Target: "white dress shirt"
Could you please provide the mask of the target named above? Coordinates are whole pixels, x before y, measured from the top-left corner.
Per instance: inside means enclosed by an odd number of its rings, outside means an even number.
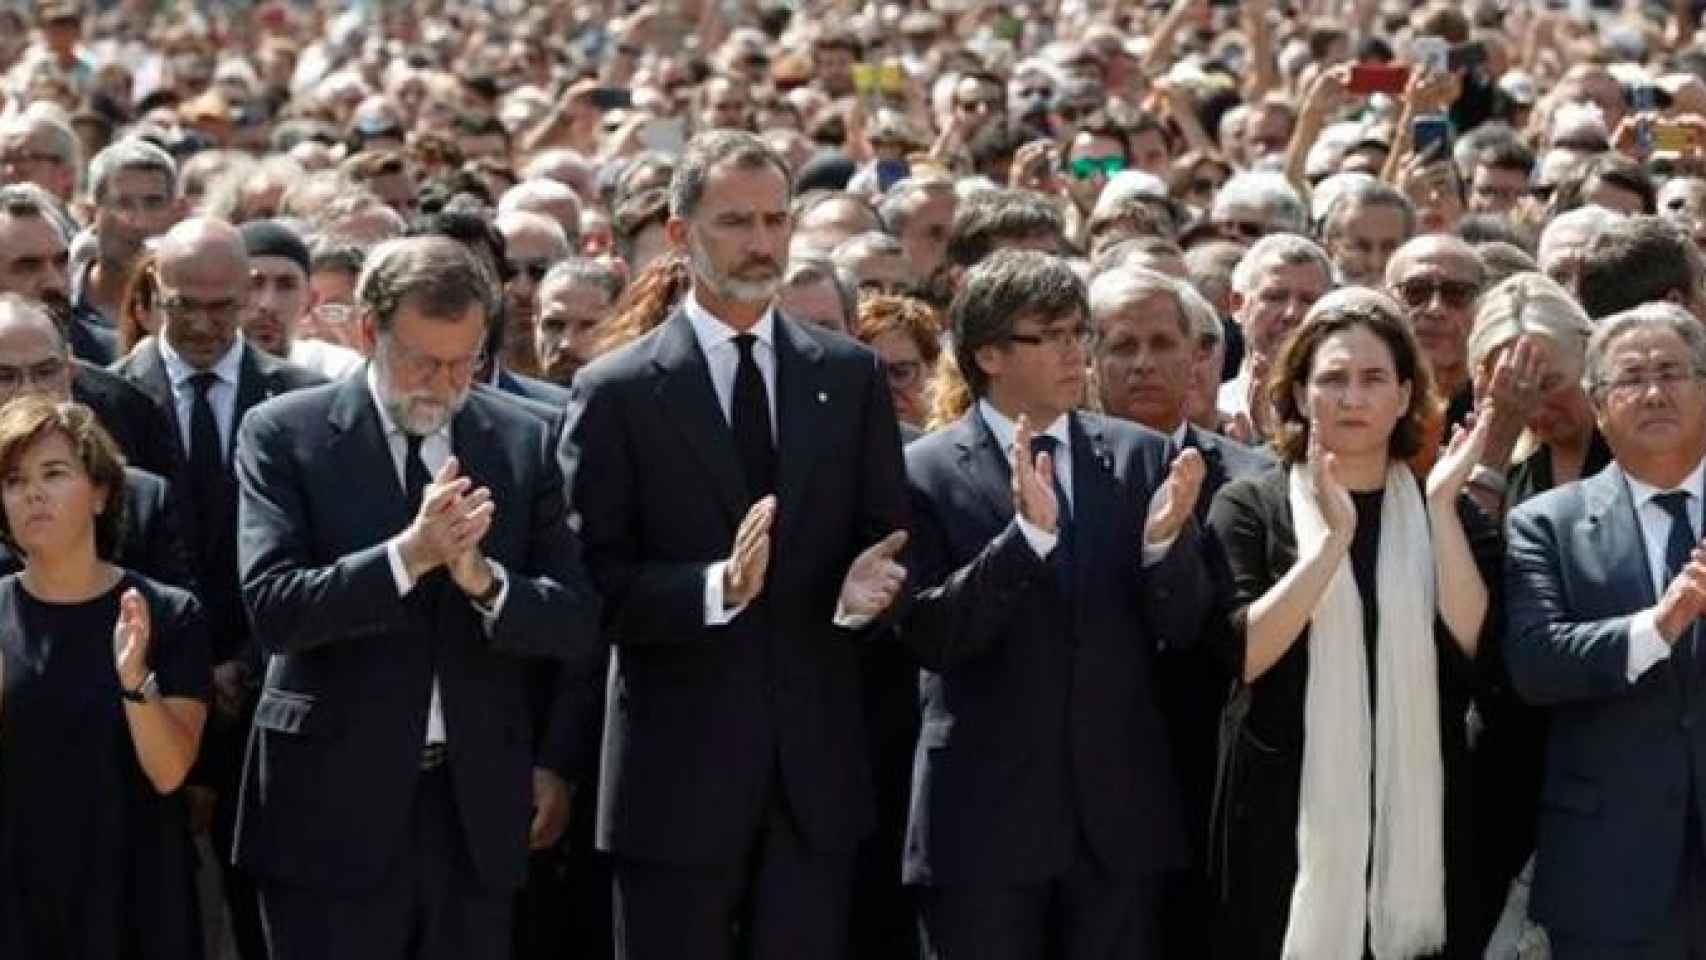
[[[376,371],[370,366],[367,372],[367,385],[385,435],[398,480],[398,497],[403,496],[407,488],[406,471],[407,439],[403,431],[392,419],[379,394]],[[435,476],[452,454],[450,429],[448,423],[422,438],[420,458],[429,476]],[[425,741],[428,745],[445,743],[447,738],[438,679],[435,674],[431,692]],[[387,542],[386,551],[399,597],[407,596],[416,584],[402,558],[399,535]],[[499,591],[489,609],[476,605],[488,631],[501,611],[507,598],[508,586],[507,575],[499,562],[488,559],[493,575],[499,586]]]
[[[358,369],[367,360],[361,354],[347,347],[312,338],[297,338],[292,341],[289,358],[290,362],[314,371],[331,380],[338,380]]]
[[[1625,477],[1639,520],[1655,596],[1662,597],[1669,584],[1665,577],[1666,549],[1673,521],[1670,513],[1654,502],[1654,498],[1668,491],[1646,484],[1625,473]],[[1640,612],[1631,620],[1627,654],[1627,679],[1633,684],[1654,665],[1670,657],[1673,649],[1656,628],[1656,607]],[[1687,513],[1695,535],[1692,540],[1699,543],[1703,506],[1701,499],[1702,480],[1706,475],[1706,460],[1702,460],[1676,489],[1687,494]]]
[[[190,365],[171,345],[167,337],[158,337],[156,341],[171,386],[182,448],[188,454],[191,450],[192,415],[196,391],[192,378],[203,372],[212,372],[219,380],[208,389],[208,402],[212,409],[220,437],[220,458],[226,460],[226,452],[230,450],[243,345],[240,334],[209,371],[202,371]]]
[[[733,339],[741,333],[723,322],[701,306],[691,290],[685,299],[683,309],[706,362],[713,388],[726,421],[732,422],[733,389],[739,362],[739,350]],[[757,338],[753,348],[754,361],[761,374],[769,401],[772,438],[774,443],[777,429],[776,389],[775,314],[771,307],[748,332]],[[704,622],[706,626],[721,626],[731,622],[746,606],[725,609],[722,594],[726,560],[713,563],[705,569]]]
[[[1066,508],[1070,511],[1075,498],[1073,483],[1072,452],[1068,416],[1063,414],[1038,435],[1051,436],[1058,441],[1053,461],[1055,476],[1068,501]],[[1017,425],[986,399],[979,399],[979,412],[1002,451],[1010,450],[1016,437]],[[1021,514],[1015,512],[1020,531],[1039,558],[1047,559],[1058,542],[1058,532],[1045,531],[1031,523]],[[1175,541],[1175,537],[1156,544],[1143,543],[1141,550],[1141,565],[1146,568],[1161,562]],[[1158,495],[1151,499],[1150,514],[1154,513],[1160,500]]]

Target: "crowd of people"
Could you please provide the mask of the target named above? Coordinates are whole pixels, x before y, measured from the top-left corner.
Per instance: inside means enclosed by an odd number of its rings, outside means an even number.
[[[1706,256],[1706,46],[1693,0],[1153,0],[1147,3],[777,0],[463,0],[226,4],[41,0],[0,14],[0,957],[54,960],[1177,958],[1344,960],[1706,958]]]

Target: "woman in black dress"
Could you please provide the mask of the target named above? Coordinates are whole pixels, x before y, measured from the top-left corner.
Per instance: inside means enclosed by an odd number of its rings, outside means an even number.
[[[1218,956],[1245,960],[1285,956],[1326,960],[1392,960],[1445,953],[1465,891],[1457,888],[1469,834],[1462,819],[1465,723],[1476,658],[1489,645],[1499,548],[1496,531],[1460,492],[1486,438],[1486,427],[1456,433],[1423,486],[1405,462],[1416,450],[1431,400],[1428,374],[1397,304],[1375,291],[1349,287],[1319,300],[1285,345],[1269,384],[1281,465],[1221,489],[1209,512],[1211,551],[1226,592],[1228,626],[1216,644],[1240,682],[1227,711],[1211,853],[1220,903],[1215,935]]]
[[[111,440],[82,406],[26,396],[0,407],[0,538],[25,560],[23,571],[0,580],[0,956],[46,960],[193,960],[202,954],[193,887],[194,860],[180,788],[196,756],[211,682],[207,637],[195,601],[184,592],[148,580],[106,562],[120,538],[123,522],[122,463]]]

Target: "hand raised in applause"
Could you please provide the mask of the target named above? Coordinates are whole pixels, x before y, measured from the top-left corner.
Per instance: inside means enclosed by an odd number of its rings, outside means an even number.
[[[776,510],[776,498],[771,494],[754,503],[745,516],[737,530],[733,547],[723,569],[723,595],[725,608],[731,609],[746,605],[757,598],[764,585],[770,552],[770,534]]]
[[[908,532],[898,529],[859,554],[850,566],[843,582],[838,609],[843,612],[860,618],[880,616],[893,603],[905,581],[907,570],[896,558],[907,542]]]
[[[1015,512],[1035,527],[1051,534],[1057,531],[1059,507],[1055,494],[1053,456],[1045,452],[1033,456],[1031,445],[1033,435],[1028,418],[1022,414],[1018,419],[1015,439],[1009,451],[1011,486]]]

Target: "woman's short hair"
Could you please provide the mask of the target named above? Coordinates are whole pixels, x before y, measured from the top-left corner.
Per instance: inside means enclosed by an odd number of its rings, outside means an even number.
[[[1332,292],[1317,301],[1285,342],[1265,388],[1279,424],[1272,444],[1287,464],[1306,461],[1309,441],[1309,420],[1297,404],[1297,388],[1307,385],[1317,350],[1331,336],[1356,327],[1366,328],[1385,343],[1391,353],[1398,382],[1411,384],[1409,407],[1395,425],[1388,444],[1389,457],[1406,461],[1418,452],[1425,432],[1424,426],[1434,407],[1433,382],[1400,305],[1383,293],[1365,287],[1347,287]]]
[[[1494,352],[1526,334],[1542,335],[1577,358],[1582,357],[1593,326],[1585,312],[1563,287],[1538,272],[1524,272],[1512,275],[1482,296],[1468,341],[1468,354],[1471,370],[1477,369]]]
[[[72,402],[62,402],[38,395],[19,396],[0,407],[0,479],[18,468],[27,450],[54,432],[66,437],[92,485],[106,490],[106,507],[95,519],[96,550],[101,559],[115,560],[125,530],[124,459],[117,446],[88,407]],[[0,540],[17,555],[25,555],[15,537],[10,516],[0,508]]]
[[[852,331],[858,340],[867,344],[888,333],[899,332],[905,334],[915,344],[926,367],[934,368],[941,350],[941,322],[936,311],[925,302],[909,296],[881,294],[860,297]]]

